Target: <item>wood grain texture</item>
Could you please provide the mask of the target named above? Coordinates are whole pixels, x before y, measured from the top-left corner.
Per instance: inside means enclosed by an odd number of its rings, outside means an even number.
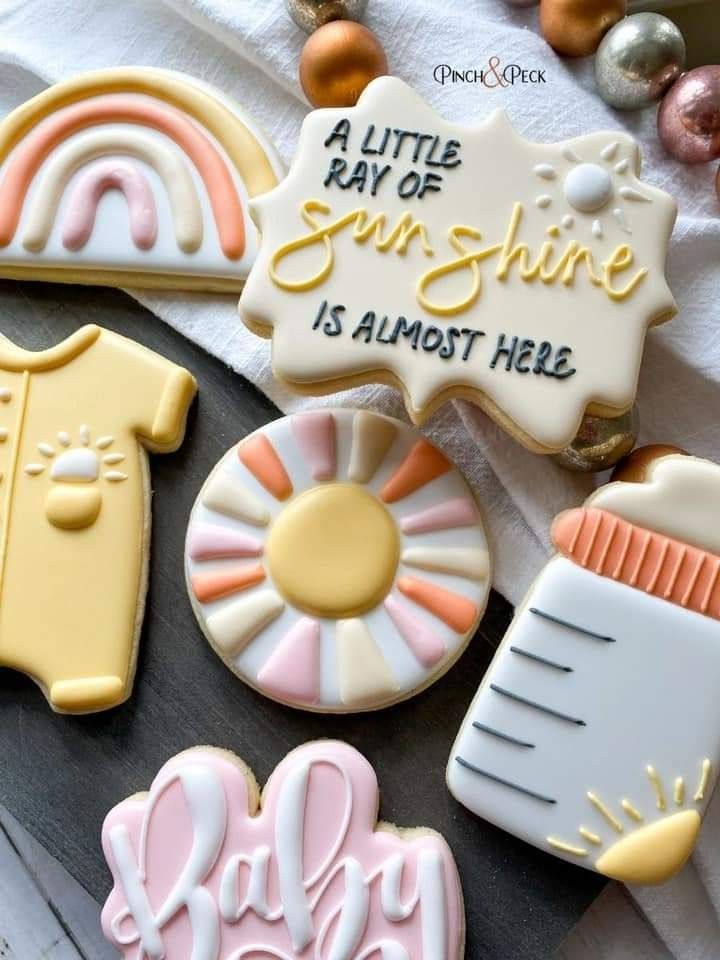
[[[84,717],[54,716],[30,679],[0,669],[0,800],[99,902],[109,891],[109,877],[98,842],[103,816],[118,800],[148,787],[155,772],[172,755],[195,744],[212,744],[232,749],[251,765],[261,784],[286,752],[304,741],[326,737],[342,738],[361,750],[375,766],[382,790],[382,818],[403,825],[423,824],[441,831],[455,852],[467,902],[467,960],[538,960],[549,956],[603,886],[601,878],[534,849],[473,816],[450,796],[444,784],[444,771],[453,738],[512,613],[508,605],[494,594],[475,641],[447,675],[423,694],[377,715],[323,716],[285,708],[253,692],[230,673],[200,635],[186,594],[183,575],[183,543],[188,515],[198,491],[211,468],[233,443],[280,413],[260,392],[116,290],[0,282],[0,331],[26,348],[44,348],[91,321],[129,336],[192,370],[201,389],[190,415],[186,442],[176,454],[152,458],[154,498],[150,587],[134,694],[128,703],[106,714]]]

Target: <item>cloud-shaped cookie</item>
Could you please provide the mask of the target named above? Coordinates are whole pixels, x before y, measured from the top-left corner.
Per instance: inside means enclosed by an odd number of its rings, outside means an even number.
[[[126,958],[149,958],[213,960],[219,957],[236,960],[251,954],[290,960],[301,955],[342,960],[366,960],[381,956],[389,960],[460,960],[464,937],[464,918],[458,874],[450,851],[441,836],[422,828],[407,831],[384,824],[377,828],[378,787],[373,768],[356,750],[341,742],[319,741],[296,748],[277,767],[260,797],[251,772],[231,753],[200,747],[179,754],[161,769],[148,794],[129,798],[110,811],[103,827],[103,846],[115,883],[101,915],[104,933]]]
[[[620,132],[594,133],[559,144],[536,144],[519,137],[500,110],[475,127],[461,127],[443,120],[402,81],[387,76],[371,83],[354,109],[314,110],[303,124],[297,155],[287,178],[273,191],[253,201],[250,208],[262,234],[261,249],[241,297],[240,314],[253,331],[272,338],[275,375],[298,392],[319,394],[366,382],[387,382],[402,389],[411,418],[419,424],[450,397],[471,398],[529,448],[548,454],[571,442],[585,413],[614,416],[632,406],[646,329],[671,317],[676,307],[664,276],[664,259],[677,208],[669,196],[639,180],[640,158],[635,140]]]

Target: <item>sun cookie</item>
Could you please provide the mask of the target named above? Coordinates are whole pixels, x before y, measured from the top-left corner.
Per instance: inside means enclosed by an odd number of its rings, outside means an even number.
[[[238,676],[273,699],[308,709],[343,712],[378,708],[409,697],[442,675],[463,651],[483,614],[490,586],[490,560],[482,520],[470,488],[455,466],[414,427],[369,411],[340,409],[301,413],[275,421],[238,443],[225,455],[203,486],[191,515],[186,546],[186,568],[189,593],[198,621],[214,649]]]

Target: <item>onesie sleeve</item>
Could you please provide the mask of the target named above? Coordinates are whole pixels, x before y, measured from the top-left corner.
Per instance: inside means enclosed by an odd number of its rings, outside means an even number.
[[[112,378],[117,385],[129,424],[147,449],[158,452],[172,452],[182,443],[188,409],[197,390],[197,383],[189,371],[135,342],[108,331],[103,331],[104,348],[107,360],[111,361]]]

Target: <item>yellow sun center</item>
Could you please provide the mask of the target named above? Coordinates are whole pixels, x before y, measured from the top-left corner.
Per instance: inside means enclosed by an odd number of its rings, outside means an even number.
[[[307,612],[319,617],[344,618],[356,616],[376,606],[388,592],[392,584],[399,560],[400,544],[396,524],[389,512],[375,497],[359,486],[333,483],[312,488],[294,499],[276,518],[266,545],[266,554],[272,578],[277,588],[290,603]]]

